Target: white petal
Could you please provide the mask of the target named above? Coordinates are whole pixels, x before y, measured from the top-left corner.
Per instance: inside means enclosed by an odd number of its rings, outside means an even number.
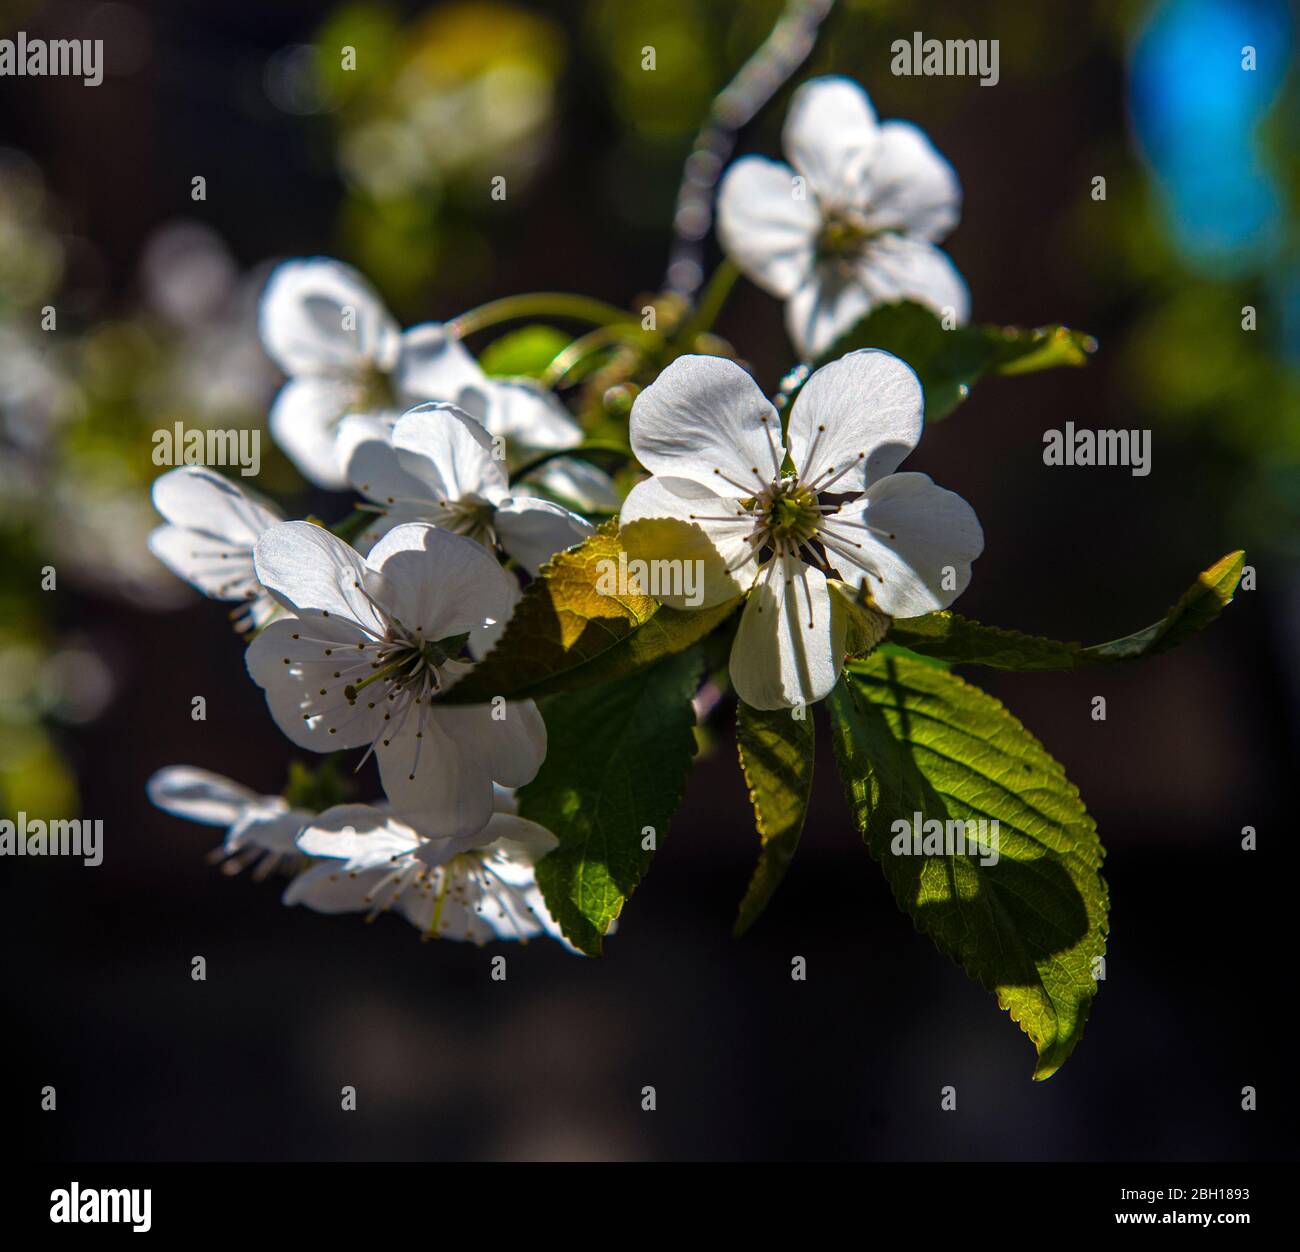
[[[282,732],[295,744],[311,751],[326,752],[370,745],[384,728],[387,705],[382,699],[367,699],[364,693],[350,702],[345,689],[373,673],[372,661],[357,646],[368,638],[355,626],[340,617],[287,618],[271,622],[249,644],[244,657],[250,676],[265,692],[269,711]]]
[[[747,542],[755,524],[736,499],[719,496],[692,480],[655,476],[633,486],[620,514],[620,540],[633,560],[678,562],[679,566],[666,569],[681,581],[683,595],[664,594],[662,580],[657,598],[675,608],[712,607],[736,596],[749,587],[757,570],[753,544]],[[686,579],[695,579],[695,595],[686,594]]]
[[[835,263],[818,264],[812,276],[787,302],[785,313],[788,333],[802,360],[811,360],[823,354],[843,335],[852,329],[872,308],[872,299],[860,276]]]
[[[969,583],[972,562],[983,550],[983,533],[973,508],[959,495],[934,484],[926,474],[908,472],[885,477],[829,521],[827,553],[830,562],[854,587],[865,583],[880,611],[895,617],[912,617],[949,606]]]
[[[524,887],[532,884],[535,864],[560,845],[554,834],[535,822],[510,814],[495,812],[482,833],[485,839],[484,858],[490,857],[503,863],[496,867],[503,877],[515,885]]]
[[[254,561],[260,583],[281,603],[296,612],[330,614],[382,632],[383,624],[363,589],[368,581],[366,563],[348,544],[321,527],[305,521],[282,522],[262,534],[254,548]]]
[[[283,855],[294,854],[296,836],[306,822],[311,820],[313,815],[302,810],[290,810],[280,797],[261,799],[247,809],[229,831],[223,844],[224,851],[230,856],[248,847]]]
[[[370,284],[354,268],[325,257],[284,262],[271,274],[260,308],[260,330],[264,348],[286,374],[297,376],[355,374],[368,364],[387,371],[396,363],[400,331]]]
[[[176,526],[156,527],[148,536],[149,550],[175,574],[213,599],[238,601],[255,599],[260,589],[255,573],[251,545],[233,544]]]
[[[815,371],[797,395],[789,419],[789,448],[801,481],[837,493],[860,493],[870,483],[892,473],[919,442],[923,424],[923,393],[918,377],[909,365],[890,353],[874,349],[864,349],[847,354]]]
[[[501,547],[531,574],[536,575],[544,563],[557,553],[582,542],[594,532],[594,527],[584,519],[559,505],[535,497],[517,496],[502,501],[494,512],[494,525]]]
[[[392,441],[395,421],[390,418],[353,414],[344,418],[338,429],[337,455],[351,485],[370,500],[390,507],[411,509],[432,503],[427,485],[404,469]]]
[[[788,297],[802,284],[812,267],[815,242],[822,220],[812,196],[796,197],[795,174],[789,166],[757,157],[746,157],[734,163],[723,178],[718,195],[717,216],[719,237],[724,251],[753,282],[778,297]]]
[[[426,323],[411,328],[402,335],[398,363],[395,372],[395,383],[400,393],[411,402],[419,400],[438,400],[455,402],[462,391],[468,388],[483,389],[488,380],[474,358],[445,326],[435,323]]]
[[[437,891],[408,889],[399,900],[399,908],[408,921],[425,934],[430,933],[436,921],[438,935],[444,939],[472,942],[480,946],[494,939],[526,940],[542,932],[541,923],[529,912],[528,893],[498,883],[490,893],[478,884],[467,884],[463,876],[458,876],[458,882],[466,885],[441,896],[441,883]]]
[[[910,299],[925,306],[942,316],[950,310],[957,324],[964,323],[969,318],[969,293],[964,281],[947,255],[929,243],[892,234],[884,234],[872,241],[858,263],[858,275],[870,292],[873,305]]]
[[[257,793],[222,776],[192,766],[174,766],[159,770],[148,780],[147,791],[151,802],[165,811],[192,821],[215,826],[229,826],[236,822],[245,808],[259,799]]]
[[[405,472],[425,484],[425,494],[440,504],[475,498],[492,501],[504,493],[506,482],[504,467],[494,459],[492,438],[480,423],[449,403],[420,405],[402,416],[393,431],[393,445]]]
[[[168,471],[155,480],[152,489],[152,498],[155,508],[169,523],[250,548],[261,533],[282,519],[280,514],[258,496],[227,478],[207,468],[195,466],[185,466]]]
[[[481,545],[460,535],[425,524],[407,524],[391,529],[370,552],[367,562],[381,573],[384,603],[409,631],[422,630],[425,639],[434,641],[467,632],[472,635],[486,629],[488,623],[508,620],[518,596],[518,584]]]
[[[773,709],[811,704],[827,695],[836,683],[843,661],[845,641],[844,618],[832,613],[831,598],[824,575],[796,559],[779,563],[749,595],[733,645],[729,666],[732,683],[740,699],[758,709]]]
[[[623,499],[609,474],[588,462],[574,457],[558,457],[548,461],[522,481],[536,485],[587,512],[616,513]]]
[[[879,129],[869,97],[858,84],[844,77],[823,77],[807,82],[793,94],[783,132],[783,145],[788,159],[805,178],[825,208],[859,207],[861,175],[874,157],[879,141]]]
[[[435,719],[448,735],[470,747],[475,755],[486,762],[491,781],[506,787],[518,788],[533,780],[546,755],[547,737],[545,724],[534,701],[507,701],[500,721],[493,717],[491,705],[437,706],[433,711]],[[494,807],[494,791],[488,786],[488,807]]]
[[[677,358],[635,399],[630,418],[630,442],[639,460],[652,474],[694,480],[711,490],[745,496],[770,483],[778,474],[782,456],[780,418],[752,377],[733,361],[717,357],[688,355]]]
[[[330,914],[369,911],[374,905],[372,894],[389,872],[387,868],[372,870],[352,876],[338,861],[328,861],[317,865],[296,876],[287,887],[281,901],[287,905],[303,904],[319,912]]]
[[[491,818],[493,799],[491,763],[481,740],[463,718],[456,721],[454,733],[448,728],[447,710],[426,705],[411,710],[404,723],[376,748],[382,782],[391,805],[425,833],[447,838],[462,838],[479,832]],[[454,712],[480,711],[487,717],[490,711],[486,708]]]
[[[881,126],[879,147],[865,175],[867,205],[866,220],[871,230],[890,229],[931,242],[942,238],[957,224],[960,215],[961,195],[960,183],[952,166],[937,152],[924,132],[910,122],[892,121]]]
[[[584,955],[563,934],[561,926],[548,909],[541,890],[534,884],[524,892],[523,898],[532,915],[540,925],[543,932],[563,945],[567,950],[575,955]],[[618,919],[613,919],[606,932],[607,937],[616,934],[618,927]]]
[[[505,439],[512,456],[516,449],[535,450],[562,449],[578,446],[582,439],[581,428],[559,399],[536,383],[525,379],[489,380],[486,413],[480,418],[491,434]],[[480,416],[461,399],[457,402],[475,417]]]
[[[151,551],[175,573],[211,597],[227,600],[254,600],[260,590],[253,570],[252,549],[258,536],[281,519],[276,511],[253,493],[206,467],[179,467],[155,479],[152,492],[155,508],[173,524],[155,529],[148,538]]]
[[[468,835],[454,838],[430,834],[423,829],[419,832],[422,836],[421,844],[414,854],[415,858],[430,868],[436,868],[447,864],[463,853],[477,851],[485,836],[482,828]]]
[[[347,485],[346,475],[339,461],[337,442],[339,424],[345,414],[355,410],[359,393],[351,382],[321,378],[302,378],[289,381],[277,395],[269,416],[269,426],[273,438],[303,475],[314,484],[329,489],[340,489]]]
[[[461,868],[444,869],[428,882],[404,892],[399,907],[410,922],[428,934],[435,925],[442,938],[468,940],[480,945],[493,939],[525,940],[542,933],[550,934],[568,946],[536,887],[531,861],[547,847],[555,846],[554,837],[531,823],[518,823],[530,830],[519,844],[506,836],[474,851],[481,867],[472,878]],[[497,830],[495,817],[483,836]]]
[[[414,853],[420,844],[419,836],[409,825],[392,815],[363,804],[348,804],[333,807],[310,819],[297,836],[297,848],[309,856],[341,859],[347,862],[347,870],[357,872],[389,866],[393,859]]]

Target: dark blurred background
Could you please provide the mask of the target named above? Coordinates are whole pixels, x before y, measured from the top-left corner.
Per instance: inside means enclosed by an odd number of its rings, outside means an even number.
[[[1113,921],[1106,980],[1077,1053],[1046,1085],[1030,1082],[1032,1047],[993,1002],[911,928],[854,833],[822,731],[814,805],[797,859],[766,915],[743,941],[728,936],[757,845],[723,709],[669,835],[599,962],[538,942],[524,950],[421,943],[409,925],[283,909],[278,884],[226,879],[203,859],[220,835],[152,809],[143,785],[157,767],[188,762],[277,793],[293,751],[268,717],[221,608],[188,595],[147,553],[150,432],[175,420],[260,423],[278,380],[255,343],[255,296],[273,258],[327,252],[362,267],[404,322],[443,318],[512,291],[572,289],[627,306],[662,283],[679,168],[711,99],[768,32],[780,4],[687,0],[422,4],[6,3],[0,33],[105,39],[107,78],[94,90],[60,79],[0,79],[0,771],[5,811],[104,819],[104,864],[3,859],[0,920],[14,1151],[39,1158],[501,1158],[1244,1159],[1294,1157],[1295,1097],[1287,1069],[1294,831],[1286,823],[1297,758],[1300,458],[1300,158],[1295,13],[1278,0],[1050,4],[841,0],[803,73],[846,72],[868,88],[881,115],[919,123],[962,177],[964,219],[946,245],[971,286],[975,319],[1024,325],[1059,321],[1095,334],[1101,346],[1087,369],[984,381],[908,462],[973,502],[987,545],[959,610],[984,621],[1094,643],[1153,622],[1211,560],[1244,546],[1258,579],[1204,636],[1145,664],[1080,675],[973,674],[1039,736],[1081,789],[1107,846]],[[1041,431],[1065,424],[1153,429],[1153,473],[1043,467]],[[912,34],[1000,39],[1001,82],[891,76],[890,42]],[[772,388],[792,362],[778,303],[742,282],[717,326]],[[263,486],[298,516],[339,506],[306,490],[264,440]],[[740,150],[777,155],[788,86],[741,136]],[[337,74],[341,45],[359,48],[356,78]],[[492,173],[510,179],[505,205],[486,199]],[[36,591],[44,564],[59,569],[58,592]],[[489,980],[492,953],[508,954],[508,981]],[[358,1088],[358,1112],[339,1111],[341,1085]],[[43,1085],[57,1087],[58,1112],[38,1111]],[[940,1087],[952,1084],[960,1109],[940,1113]],[[790,981],[791,956],[807,957],[808,981]],[[657,1087],[658,1111],[640,1111],[641,1086]],[[1258,1112],[1241,1111],[1242,1086],[1258,1088]],[[190,720],[192,696],[207,696],[208,721]],[[44,305],[58,308],[56,332],[38,330]],[[1242,827],[1259,830],[1259,851],[1240,850]],[[190,981],[192,956],[207,958],[207,982]]]

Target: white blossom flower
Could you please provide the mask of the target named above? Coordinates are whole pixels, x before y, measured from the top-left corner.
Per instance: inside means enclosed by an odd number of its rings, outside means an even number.
[[[581,442],[581,428],[560,400],[532,379],[491,378],[448,327],[431,323],[422,326],[419,380],[421,399],[449,402],[484,426],[494,436],[504,440],[509,451],[545,451],[572,448]]]
[[[149,797],[156,806],[177,816],[206,825],[228,828],[222,846],[214,851],[210,859],[221,862],[223,872],[233,874],[253,864],[253,877],[260,880],[278,869],[291,870],[302,858],[295,843],[299,831],[316,816],[307,810],[291,808],[283,797],[258,795],[242,785],[214,773],[191,766],[173,766],[157,771],[146,784]]]
[[[244,487],[205,467],[183,465],[158,477],[152,487],[153,504],[168,524],[154,529],[148,538],[149,548],[171,571],[211,598],[245,603],[232,616],[240,631],[263,625],[277,610],[274,601],[262,591],[253,566],[253,547],[261,534],[284,519],[274,507]]]
[[[556,453],[580,445],[583,430],[558,397],[530,378],[490,378],[456,336],[446,326],[430,323],[421,326],[418,384],[421,399],[446,402],[472,417],[505,446],[507,468],[517,471],[533,453]],[[616,511],[621,500],[608,474],[583,460],[555,455],[526,476],[530,480],[585,509]]]
[[[281,263],[268,281],[260,309],[260,331],[265,350],[289,378],[276,399],[269,418],[272,435],[308,479],[322,487],[337,489],[347,485],[346,464],[339,459],[338,430],[344,416],[359,414],[395,420],[403,411],[423,401],[451,402],[505,441],[517,462],[527,451],[555,451],[578,446],[583,431],[557,397],[530,379],[490,379],[449,328],[439,323],[422,323],[403,332],[368,282],[351,266],[323,257]]]
[[[272,435],[309,481],[326,488],[343,488],[347,481],[335,449],[338,424],[348,413],[397,414],[420,400],[441,398],[423,387],[428,352],[439,353],[444,339],[441,327],[416,326],[403,333],[370,284],[353,268],[332,259],[320,257],[283,262],[271,275],[262,298],[259,325],[264,349],[289,378],[276,398],[269,418]]]
[[[310,522],[286,522],[266,531],[254,548],[257,578],[291,615],[272,622],[251,642],[245,657],[251,677],[265,690],[272,717],[294,744],[319,752],[364,746],[376,754],[384,787],[393,808],[452,838],[481,830],[492,814],[493,781],[518,787],[533,779],[545,755],[546,729],[533,701],[448,707],[433,700],[473,667],[469,656],[480,657],[508,619],[519,594],[517,583],[482,546],[462,536],[425,524],[403,524],[389,531],[364,559],[340,539]]]
[[[786,324],[792,340],[804,359],[815,358],[877,305],[910,299],[942,313],[949,308],[959,323],[968,317],[969,299],[965,283],[945,253],[935,246],[958,222],[961,196],[957,175],[918,127],[903,121],[878,122],[867,93],[850,79],[833,77],[811,80],[793,94],[782,140],[790,165],[750,156],[735,162],[724,177],[718,198],[718,231],[723,248],[742,271],[762,288],[786,301]]]
[[[631,448],[653,476],[633,487],[620,513],[624,542],[636,557],[699,561],[703,608],[749,592],[729,660],[736,694],[753,707],[767,709],[812,703],[831,691],[843,664],[846,622],[827,577],[869,592],[875,607],[889,616],[914,616],[948,606],[969,582],[971,563],[983,549],[982,531],[970,504],[920,473],[893,472],[918,442],[922,428],[922,390],[913,370],[889,353],[862,349],[816,370],[796,396],[783,437],[780,418],[751,377],[733,361],[703,356],[681,356],[636,398],[630,420]],[[661,596],[676,607],[690,607],[682,597]]]
[[[482,944],[493,939],[525,941],[542,933],[565,942],[536,885],[534,867],[559,841],[540,825],[514,815],[511,795],[498,792],[497,807],[484,829],[465,839],[432,836],[386,811],[363,805],[341,805],[315,817],[299,834],[298,848],[308,856],[324,859],[292,881],[284,893],[285,904],[302,903],[323,913],[367,912],[370,919],[394,907],[427,938],[444,937]]]
[[[394,423],[355,415],[345,419],[340,431],[340,453],[353,487],[385,510],[383,519],[361,537],[366,544],[373,542],[387,529],[406,522],[424,521],[472,538],[493,550],[497,544],[533,575],[555,553],[582,541],[595,529],[585,519],[550,501],[511,492],[503,464],[496,458],[493,438],[479,422],[448,403],[417,406]]]

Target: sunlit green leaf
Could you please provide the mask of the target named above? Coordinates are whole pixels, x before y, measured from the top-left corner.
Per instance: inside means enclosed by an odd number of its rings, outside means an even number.
[[[1061,767],[1000,703],[951,673],[904,658],[879,654],[850,664],[830,700],[834,746],[848,801],[871,855],[880,862],[900,905],[932,940],[996,997],[1034,1044],[1038,1054],[1035,1078],[1047,1078],[1064,1062],[1079,1040],[1094,996],[1107,932],[1108,897],[1100,872],[1103,853],[1093,822]],[[911,834],[920,821],[919,835],[948,834],[955,842],[916,847]],[[956,843],[978,833],[969,823],[984,823],[980,843]]]
[[[860,348],[880,348],[900,357],[917,372],[924,391],[926,420],[935,421],[949,415],[968,394],[971,386],[987,373],[1019,374],[1063,366],[1082,366],[1097,345],[1090,336],[1058,325],[1034,329],[969,324],[945,329],[936,313],[911,301],[877,307],[836,343],[815,363],[821,365]]]
[[[533,324],[505,334],[488,345],[479,357],[479,364],[486,373],[494,376],[539,378],[557,355],[569,345],[571,336],[549,325]]]

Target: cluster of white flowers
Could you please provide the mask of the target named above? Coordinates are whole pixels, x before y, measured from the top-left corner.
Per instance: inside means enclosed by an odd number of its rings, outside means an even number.
[[[166,524],[153,531],[149,546],[168,567],[213,599],[233,601],[238,628],[255,632],[246,652],[248,673],[265,691],[270,714],[292,743],[320,753],[359,748],[376,757],[387,801],[381,807],[343,806],[316,816],[187,766],[160,771],[150,789],[156,804],[179,815],[227,827],[226,865],[297,870],[284,898],[326,911],[373,911],[393,906],[428,933],[472,939],[560,935],[532,880],[532,865],[557,842],[552,834],[509,812],[511,790],[533,779],[545,755],[546,728],[532,701],[466,706],[439,705],[435,699],[471,669],[497,638],[521,593],[518,580],[496,559],[499,552],[533,575],[552,554],[583,540],[593,528],[581,515],[508,482],[509,458],[574,447],[582,432],[557,398],[530,382],[489,379],[454,336],[437,324],[400,331],[360,274],[324,258],[283,264],[272,276],[262,303],[261,328],[266,349],[289,377],[270,413],[271,432],[305,476],[322,488],[352,487],[374,516],[351,545],[313,521],[286,521],[274,506],[232,480],[200,465],[175,468],[156,480],[152,497]],[[557,483],[584,503],[583,488],[607,496],[608,479],[555,458],[537,480],[540,490]]]
[[[462,840],[426,833],[379,807],[339,804],[319,814],[291,808],[281,796],[260,796],[222,776],[178,765],[158,771],[149,782],[150,800],[169,813],[203,824],[226,828],[226,836],[213,857],[230,874],[250,866],[259,879],[280,868],[294,874],[283,896],[286,904],[302,903],[325,913],[363,912],[372,917],[394,906],[427,937],[445,937],[483,943],[494,938],[525,940],[544,933],[567,944],[543,902],[533,876],[533,866],[558,843],[552,833],[514,813],[512,793],[498,788],[493,813],[484,830]]]
[[[425,933],[470,939],[562,937],[537,888],[533,868],[558,840],[513,811],[513,791],[534,779],[546,754],[546,726],[532,700],[458,706],[439,701],[498,641],[521,594],[516,568],[536,577],[548,559],[593,533],[584,512],[617,511],[627,549],[648,558],[699,562],[704,599],[670,605],[705,608],[745,596],[729,666],[740,699],[763,710],[807,705],[829,694],[843,666],[851,601],[897,617],[945,608],[966,586],[983,537],[971,506],[922,474],[895,472],[921,437],[924,398],[915,373],[894,355],[857,350],[814,372],[798,394],[785,422],[748,373],[728,358],[681,355],[635,398],[629,444],[648,475],[621,502],[608,475],[565,452],[579,445],[583,432],[559,398],[535,382],[489,378],[446,325],[426,324],[402,331],[362,276],[343,264],[320,258],[283,263],[270,278],[259,315],[263,346],[288,377],[268,416],[273,437],[311,483],[363,497],[354,546],[314,521],[294,521],[231,480],[198,465],[176,468],[156,480],[152,497],[165,522],[150,538],[156,556],[209,597],[234,602],[238,628],[251,634],[245,661],[277,725],[298,748],[376,757],[385,799],[312,812],[188,766],[161,770],[149,791],[162,809],[226,829],[225,865],[292,872],[284,900],[328,912],[397,910]],[[966,312],[962,280],[930,242],[956,221],[957,179],[913,126],[876,123],[864,92],[841,79],[811,82],[797,93],[785,134],[792,171],[752,157],[736,162],[719,192],[722,242],[754,280],[789,300],[791,336],[802,354],[816,353],[875,303],[905,297]]]

